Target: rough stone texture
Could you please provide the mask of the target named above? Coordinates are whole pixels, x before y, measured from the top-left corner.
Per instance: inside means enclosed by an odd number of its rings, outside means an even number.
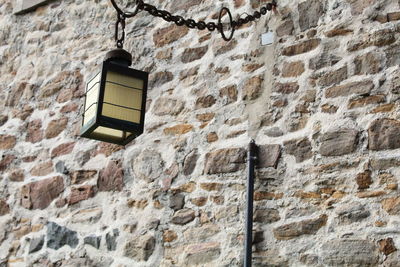
[[[365,208],[365,206],[358,203],[347,203],[349,204],[339,207],[336,211],[336,212],[338,216],[339,223],[344,224],[349,224],[362,221],[363,220],[367,218],[371,215],[370,211]]]
[[[204,108],[208,108],[212,106],[216,103],[216,101],[215,97],[211,95],[207,95],[207,96],[200,97],[196,100],[195,107],[197,109]]]
[[[11,135],[0,135],[0,149],[4,150],[8,149],[12,149],[15,146],[16,142],[16,137]]]
[[[354,72],[356,75],[369,74],[374,74],[379,72],[382,68],[381,59],[378,54],[371,52],[361,56],[356,57],[354,61],[355,68]]]
[[[189,30],[185,27],[179,27],[175,25],[172,25],[158,30],[154,33],[153,38],[154,44],[155,42],[156,47],[163,47],[181,38],[187,34]]]
[[[183,102],[177,99],[173,99],[165,97],[161,97],[156,100],[156,101],[153,108],[154,115],[155,114],[159,116],[170,115],[175,115],[179,114],[182,110],[184,106]]]
[[[101,170],[99,173],[97,184],[99,191],[121,191],[123,187],[124,183],[124,172],[122,168],[121,167],[121,163],[117,161],[110,161],[105,169]]]
[[[155,247],[156,241],[154,237],[148,234],[138,238],[132,239],[133,240],[127,242],[124,248],[124,256],[134,259],[137,261],[147,261],[152,254],[153,254]]]
[[[378,241],[379,247],[380,252],[381,252],[386,255],[388,255],[398,250],[396,248],[392,238],[386,238],[388,239],[383,239]]]
[[[279,214],[279,211],[275,209],[259,209],[261,210],[256,210],[254,216],[254,220],[255,222],[264,223],[272,223],[280,220],[281,218]]]
[[[65,143],[61,144],[53,149],[51,153],[51,157],[53,158],[64,155],[69,154],[71,153],[74,148],[76,144],[75,142],[67,142],[69,143]]]
[[[42,248],[44,244],[44,235],[40,236],[42,237],[36,238],[31,239],[29,246],[29,250],[28,252],[29,254],[34,253],[42,249]]]
[[[7,204],[5,200],[1,199],[0,200],[0,216],[2,216],[9,213],[10,209],[8,204]]]
[[[395,42],[396,40],[395,36],[393,31],[389,29],[384,29],[371,33],[360,37],[362,38],[351,40],[348,44],[348,51],[355,51],[369,47],[374,46],[380,47],[389,45]]]
[[[203,47],[191,48],[186,48],[182,54],[182,58],[181,59],[183,63],[186,63],[194,61],[199,59],[203,57],[206,53],[208,49],[208,46],[201,46]]]
[[[215,259],[220,255],[221,251],[220,244],[217,242],[210,242],[206,243],[202,243],[189,245],[185,248],[185,260],[186,264],[196,264],[198,265],[207,263]]]
[[[188,176],[188,175],[192,174],[196,166],[197,161],[199,157],[199,156],[197,153],[197,151],[192,151],[186,156],[183,165],[183,174]]]
[[[258,152],[257,167],[260,168],[272,167],[276,168],[281,154],[281,149],[280,145],[260,145],[262,146],[258,146]]]
[[[53,172],[53,165],[52,161],[45,161],[47,162],[40,163],[31,169],[30,174],[34,176],[44,176],[49,174]]]
[[[78,237],[77,232],[71,230],[65,227],[59,225],[53,222],[49,222],[47,225],[47,247],[50,248],[57,250],[65,245],[67,245],[73,248],[74,248],[78,245],[79,241]]]
[[[195,214],[193,210],[189,209],[184,209],[177,211],[173,216],[171,220],[172,223],[182,225],[186,224],[194,220],[195,216]]]
[[[322,75],[318,81],[318,85],[319,85],[322,87],[330,86],[341,82],[346,79],[347,79],[347,70],[348,72],[347,66],[345,66],[343,67],[338,69],[330,72],[328,72]]]
[[[42,121],[40,120],[34,120],[30,122],[29,121],[27,132],[26,141],[29,142],[36,143],[42,140],[43,138],[43,131],[41,130],[42,126]]]
[[[49,123],[45,131],[45,138],[49,139],[57,136],[62,132],[63,132],[66,127],[68,122],[68,118],[60,118],[62,119],[53,120]]]
[[[298,91],[299,87],[299,85],[295,82],[291,82],[293,83],[279,83],[275,84],[274,88],[272,89],[276,92],[284,94],[296,93]]]
[[[318,230],[322,227],[326,225],[328,219],[327,215],[321,215],[320,217],[313,219],[306,220],[292,223],[280,226],[274,229],[273,232],[276,239],[281,240],[287,240],[295,238],[302,235],[307,235],[316,234]]]
[[[296,139],[284,142],[284,145],[286,153],[290,154],[295,156],[296,160],[296,162],[301,162],[308,159],[312,157],[312,150],[311,143],[307,138],[303,138],[301,139]]]
[[[139,155],[133,162],[133,166],[135,175],[139,178],[149,182],[153,181],[159,178],[162,172],[162,169],[164,165],[164,161],[162,159],[161,154],[156,151],[152,149],[144,149]]]
[[[300,31],[304,31],[310,28],[317,26],[320,18],[323,14],[323,2],[316,0],[308,0],[308,1],[300,3],[298,6],[299,15],[299,19]]]
[[[382,200],[381,204],[382,204],[383,209],[388,213],[392,215],[396,215],[400,214],[400,197],[395,197],[393,198],[389,198]]]
[[[395,120],[391,119],[378,119],[373,121],[371,125],[368,130],[368,145],[369,149],[374,150],[383,150],[400,148],[400,137],[398,133],[400,129],[400,121]]]
[[[237,90],[237,86],[235,85],[231,85],[229,86],[228,86],[221,88],[219,92],[220,92],[219,96],[222,98],[226,98],[227,100],[227,104],[232,103],[236,101],[237,101],[238,92]]]
[[[342,265],[349,266],[377,266],[378,260],[378,255],[376,246],[371,241],[367,240],[343,239],[335,239],[327,242],[322,245],[322,259],[323,263],[332,266],[338,266]]]
[[[399,266],[399,251],[393,251],[398,245],[400,150],[394,133],[398,132],[400,85],[399,2],[379,0],[293,1],[279,0],[276,11],[239,27],[230,43],[222,40],[218,32],[177,26],[143,12],[126,21],[124,49],[133,54],[132,68],[149,72],[144,132],[124,147],[79,137],[84,100],[85,84],[97,73],[105,55],[115,44],[112,38],[115,12],[109,1],[53,1],[25,15],[13,15],[16,1],[0,0],[0,134],[3,138],[0,162],[0,200],[7,211],[0,219],[0,266],[131,266],[135,267],[208,266],[241,266],[245,202],[246,152],[249,140],[254,139],[259,148],[255,192],[253,266]],[[194,0],[162,0],[150,3],[173,14],[205,22],[218,21],[219,5],[228,3],[234,16],[252,13],[269,1],[245,0],[226,1]],[[55,222],[76,232],[79,242],[75,247],[65,246],[56,250],[45,245],[29,255],[31,242],[44,236],[44,244],[48,239],[45,224]],[[20,187],[45,180],[60,174],[63,181],[52,190],[45,186],[35,193],[26,190],[25,203]],[[276,35],[272,46],[260,46],[260,34],[272,30]],[[142,236],[154,237],[154,248],[148,259],[144,248],[149,239]],[[321,213],[327,216],[326,226],[316,231]],[[122,7],[130,12],[135,9],[134,1],[123,1]],[[127,243],[132,243],[134,257],[124,256]],[[31,196],[44,210],[33,210]],[[274,237],[274,228],[281,231],[283,241]],[[223,13],[222,22],[228,22],[228,16]]]
[[[206,158],[204,169],[204,174],[213,174],[224,173],[235,172],[245,167],[244,164],[245,160],[246,152],[243,148],[235,148],[231,149],[221,149],[207,153]]]
[[[24,208],[31,209],[43,209],[47,208],[52,201],[64,190],[64,182],[62,176],[57,176],[55,177],[49,178],[35,182],[30,183],[22,186],[21,191],[21,204]]]
[[[101,236],[92,235],[84,237],[84,244],[86,244],[94,247],[95,248],[99,249],[100,247],[101,240]]]
[[[77,170],[79,171],[75,171],[70,174],[71,180],[71,184],[80,184],[91,179],[95,177],[97,173],[97,171],[87,170]]]
[[[256,76],[247,80],[244,85],[243,89],[244,91],[243,96],[243,100],[254,100],[260,96],[262,92],[263,78],[262,76]]]
[[[324,156],[339,156],[347,154],[354,152],[357,146],[358,136],[358,131],[353,129],[344,129],[334,132],[329,132],[324,134],[321,138],[321,145],[319,153]]]
[[[167,71],[161,71],[150,75],[149,78],[149,82],[148,86],[151,88],[153,88],[159,86],[160,86],[173,80],[174,76],[171,72]]]
[[[185,203],[184,201],[185,197],[183,194],[177,194],[170,196],[169,201],[169,207],[175,211],[182,209]]]
[[[325,96],[328,98],[332,98],[342,96],[346,96],[354,94],[361,95],[370,93],[370,92],[374,87],[374,85],[372,81],[367,80],[367,81],[358,82],[354,82],[338,86],[331,87],[325,90]]]
[[[301,54],[306,53],[313,50],[320,44],[320,40],[318,39],[313,39],[305,41],[304,41],[297,44],[286,47],[283,49],[282,54],[285,56],[293,56]]]
[[[297,61],[293,62],[289,62],[291,63],[285,62],[282,69],[282,77],[295,77],[299,76],[305,71],[304,64],[302,61]]]
[[[75,204],[81,201],[85,200],[94,196],[96,192],[96,187],[92,185],[85,185],[83,186],[71,188],[71,192],[68,198],[68,204],[71,205]]]
[[[108,232],[105,237],[107,250],[110,251],[115,251],[117,248],[117,239],[119,235],[119,230],[114,228],[112,232]]]

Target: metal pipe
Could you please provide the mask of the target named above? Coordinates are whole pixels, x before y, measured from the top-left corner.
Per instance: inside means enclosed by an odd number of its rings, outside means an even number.
[[[247,189],[246,204],[246,215],[245,220],[246,218],[245,233],[245,248],[244,267],[252,267],[252,241],[253,219],[253,203],[255,167],[257,158],[256,156],[257,152],[257,147],[253,139],[249,144],[248,151],[248,155],[247,159],[248,163]]]

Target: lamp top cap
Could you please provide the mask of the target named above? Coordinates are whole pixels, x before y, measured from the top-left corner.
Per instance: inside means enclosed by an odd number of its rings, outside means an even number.
[[[132,63],[132,55],[127,51],[121,48],[117,48],[106,53],[105,60],[107,62],[113,62],[124,65],[130,66]]]

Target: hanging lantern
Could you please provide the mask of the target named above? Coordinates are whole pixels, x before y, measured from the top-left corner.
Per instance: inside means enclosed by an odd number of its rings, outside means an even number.
[[[120,47],[107,53],[105,60],[102,65],[101,71],[88,82],[86,88],[84,110],[82,123],[81,136],[88,138],[121,145],[125,145],[138,136],[143,133],[144,126],[148,73],[130,68],[132,61],[131,55]]]

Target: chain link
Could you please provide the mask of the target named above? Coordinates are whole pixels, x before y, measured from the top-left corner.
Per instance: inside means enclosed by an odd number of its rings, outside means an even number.
[[[124,41],[125,33],[124,29],[125,27],[125,18],[129,18],[135,16],[140,11],[147,11],[150,15],[161,18],[168,22],[172,22],[179,26],[185,26],[192,29],[197,28],[198,30],[202,30],[206,29],[211,32],[217,30],[225,41],[230,41],[233,37],[234,31],[238,29],[243,25],[256,20],[267,13],[267,12],[275,9],[277,5],[276,0],[266,4],[252,14],[248,14],[243,18],[239,17],[237,20],[233,20],[230,10],[225,7],[222,8],[219,15],[218,23],[212,22],[196,21],[192,19],[186,19],[183,17],[178,15],[174,15],[167,11],[158,9],[154,6],[146,3],[142,0],[135,0],[136,8],[133,12],[125,12],[121,10],[115,2],[115,0],[110,0],[117,11],[118,15],[118,18],[116,26],[116,36],[117,46],[120,45],[122,47]],[[228,14],[231,33],[229,37],[226,37],[223,27],[222,18],[226,14]],[[122,27],[122,35],[120,39],[118,36],[118,28],[120,23]]]

